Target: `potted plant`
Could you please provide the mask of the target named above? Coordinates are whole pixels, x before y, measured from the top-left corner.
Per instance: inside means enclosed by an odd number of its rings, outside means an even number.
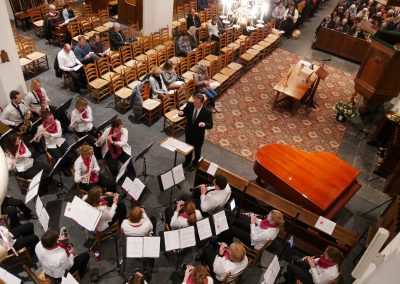
[[[351,102],[346,103],[344,102],[338,102],[335,106],[337,113],[336,117],[337,121],[341,122],[345,122],[347,119],[348,118],[352,118],[356,116],[357,114],[355,107],[355,104]]]

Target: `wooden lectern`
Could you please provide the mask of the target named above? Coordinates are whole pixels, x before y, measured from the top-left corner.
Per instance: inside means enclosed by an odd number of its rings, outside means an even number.
[[[317,89],[321,80],[325,80],[325,79],[329,74],[329,72],[324,69],[325,61],[324,61],[321,67],[319,67],[317,71],[315,73],[317,76],[318,77],[312,88],[311,92],[306,102],[308,107],[316,108],[317,104],[314,101],[314,97]]]
[[[139,30],[143,28],[143,1],[145,0],[120,0],[118,3],[118,22],[128,25],[138,22],[139,26]]]

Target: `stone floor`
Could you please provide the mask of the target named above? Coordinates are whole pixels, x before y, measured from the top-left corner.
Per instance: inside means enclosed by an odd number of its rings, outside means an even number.
[[[374,148],[366,144],[367,138],[372,129],[372,120],[368,117],[359,117],[349,122],[346,135],[337,155],[362,171],[359,180],[363,185],[361,189],[338,215],[335,221],[360,234],[365,230],[370,222],[374,221],[383,208],[374,211],[366,216],[361,216],[364,212],[387,200],[388,196],[382,192],[383,179],[372,180],[376,157]],[[147,155],[147,172],[155,176],[168,170],[173,164],[173,154],[158,145],[160,141],[167,136],[162,130],[162,119],[150,127],[143,125],[131,125],[126,115],[119,115],[129,130],[129,142],[132,147],[132,153],[134,157],[150,143],[155,143]],[[358,65],[322,52],[311,49],[315,29],[325,15],[332,11],[337,1],[328,1],[321,8],[316,16],[301,26],[302,36],[297,40],[283,40],[280,47],[287,50],[317,61],[324,58],[333,58],[329,65],[347,71],[355,75],[360,65]],[[41,197],[50,215],[50,227],[60,227],[66,225],[69,229],[72,241],[79,253],[85,250],[82,244],[85,235],[82,228],[63,216],[66,202],[73,200],[74,186],[72,179],[63,177],[64,184],[71,192],[62,197],[60,201],[56,200],[56,188],[52,189],[52,194]],[[74,98],[73,105],[78,95],[63,88],[63,82],[60,78],[56,78],[52,66],[59,47],[46,45],[44,40],[36,38],[36,43],[38,50],[45,52],[49,55],[50,70],[34,77],[40,79],[50,97],[52,105],[58,105],[70,98]],[[252,163],[215,145],[205,142],[203,149],[203,155],[208,159],[233,172],[248,179],[254,179],[255,175],[252,169]],[[161,254],[160,258],[156,260],[151,283],[169,283],[168,278],[171,272],[175,270],[176,263],[190,263],[194,261],[195,249],[190,249],[178,260],[173,256]],[[170,191],[160,192],[157,179],[153,178],[148,180],[142,203],[145,207],[149,215],[155,215],[160,222],[160,214],[164,211],[163,205],[169,201]],[[112,240],[101,246],[100,255],[101,262],[96,262],[93,257],[90,261],[90,268],[99,268],[101,274],[116,266],[115,250]],[[97,125],[116,113],[112,108],[114,99],[110,98],[98,104],[91,103],[94,115],[94,124]],[[347,256],[343,270],[344,283],[351,283],[351,271],[354,266],[352,262],[354,256],[361,250],[359,245]],[[257,267],[246,270],[240,283],[258,283],[262,272],[262,268]],[[180,196],[183,192],[187,192],[193,182],[193,172],[186,172],[186,178],[180,190],[174,190],[173,197]],[[116,273],[112,273],[98,283],[122,283],[122,278]],[[130,275],[137,266],[141,266],[141,262],[129,261],[126,267],[126,275]],[[10,190],[14,196],[20,196],[14,178],[10,177]],[[262,265],[268,265],[271,258],[270,253],[265,253],[262,260]],[[43,231],[37,222],[35,228],[38,236],[42,235]],[[142,163],[135,163],[137,174],[142,171]],[[183,162],[183,157],[178,157],[178,163]],[[158,226],[158,230],[162,229],[161,221]],[[183,133],[177,136],[183,139]],[[81,283],[89,283],[87,279]],[[67,137],[70,142],[73,138]],[[28,205],[34,209],[33,204]],[[123,248],[119,247],[120,253]]]

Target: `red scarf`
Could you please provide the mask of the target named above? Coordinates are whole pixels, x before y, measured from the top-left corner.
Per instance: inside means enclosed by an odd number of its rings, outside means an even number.
[[[19,153],[17,154],[21,155],[24,155],[26,151],[26,148],[23,142],[21,140],[19,148]]]
[[[43,124],[42,124],[45,130],[46,131],[50,133],[57,133],[58,131],[57,122],[54,120],[55,121],[49,124],[47,124],[46,120],[43,120]]]
[[[188,213],[185,211],[180,211],[178,214],[178,216],[183,217],[183,218],[188,219],[189,217]]]
[[[193,279],[192,275],[190,275],[187,280],[186,283],[189,284],[195,284],[194,280]],[[204,280],[204,283],[206,284],[208,283],[208,279],[207,276]]]
[[[225,250],[224,253],[223,257],[228,260],[230,259],[230,254],[229,250]]]
[[[41,103],[43,103],[45,99],[43,94],[40,88],[39,89],[34,91],[37,96],[38,96],[40,104]]]
[[[82,119],[87,119],[88,118],[87,107],[81,114]]]
[[[108,208],[108,201],[102,198],[101,198],[99,202],[99,205],[97,206],[107,206]]]
[[[268,217],[265,218],[261,221],[260,226],[261,229],[275,228],[279,227],[275,224],[273,224],[268,221]]]
[[[97,173],[93,171],[92,171],[90,176],[89,183],[97,183],[99,179],[99,177]],[[91,156],[87,159],[85,159],[81,154],[82,161],[83,159],[84,164],[88,170],[88,172],[90,167],[91,161]]]
[[[57,242],[57,244],[48,250],[54,250],[52,249],[60,248],[64,249],[67,254],[68,257],[70,254],[68,250],[69,245],[65,243],[63,243]]]
[[[117,159],[122,153],[122,148],[114,145],[112,144],[107,140],[108,149],[112,158],[113,159]],[[116,142],[121,140],[122,132],[122,131],[119,132],[113,136],[112,135],[114,134],[114,131],[112,127],[110,129],[109,136],[112,136],[112,137],[112,141]]]
[[[337,263],[333,261],[329,260],[328,260],[323,256],[321,256],[318,260],[317,262],[318,266],[324,269],[331,267],[335,265],[337,265]]]

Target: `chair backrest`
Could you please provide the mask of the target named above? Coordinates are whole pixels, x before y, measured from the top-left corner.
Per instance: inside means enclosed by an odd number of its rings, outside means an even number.
[[[121,77],[122,76],[114,76],[111,80],[112,85],[114,93],[116,93],[116,92],[124,87],[124,82]]]
[[[178,109],[181,109],[181,107],[187,104],[188,100],[188,98],[186,94],[186,89],[185,87],[181,87],[178,91],[177,96],[177,103]]]
[[[150,94],[150,90],[149,83],[147,82],[145,82],[141,90],[141,96],[143,101],[147,100],[148,99],[149,99]]]
[[[163,101],[163,113],[164,115],[170,111],[174,109],[176,109],[176,98],[175,93],[171,94],[168,94],[164,96]]]
[[[97,65],[94,61],[93,63],[86,64],[84,67],[86,79],[87,79],[87,82],[90,82],[98,78],[98,74]]]
[[[142,65],[138,65],[137,68],[137,77],[139,78],[147,74],[148,73],[147,68],[147,64],[140,64]]]
[[[220,49],[224,48],[227,44],[227,34],[226,32],[222,34],[221,34],[219,38],[219,43]]]
[[[241,55],[246,52],[247,48],[246,41],[241,41],[239,47],[239,55]]]
[[[191,8],[197,10],[197,1],[195,0],[190,0],[190,4]]]
[[[200,11],[198,15],[199,17],[199,18],[202,23],[205,22],[206,22],[206,18],[205,13],[206,12],[202,11],[201,12]]]
[[[240,26],[239,28],[235,28],[234,31],[234,36],[233,41],[236,41],[243,33],[243,27]]]
[[[166,48],[166,53],[167,59],[169,59],[175,56],[176,55],[175,50],[176,52],[175,45],[175,44],[171,45]]]
[[[79,24],[75,21],[71,22],[70,22],[67,27],[70,34],[72,38],[80,34],[80,28]]]
[[[158,66],[162,66],[167,60],[166,53],[166,49],[164,49],[157,52],[157,64]]]
[[[92,6],[90,3],[86,3],[84,2],[81,7],[82,7],[82,14],[85,15],[91,15],[93,13]]]
[[[90,18],[92,29],[93,29],[97,27],[102,26],[102,23],[99,17],[97,16],[93,16]]]
[[[250,41],[251,43],[250,47],[255,44],[257,43],[257,35],[258,29],[256,30],[252,33],[251,33],[250,37]],[[247,37],[246,41],[248,39]]]
[[[148,72],[151,72],[153,68],[157,66],[157,54],[151,54],[147,56],[147,68]]]
[[[155,32],[151,33],[151,38],[152,46],[155,47],[162,44],[162,42],[160,32]]]
[[[92,29],[91,25],[88,19],[81,19],[79,22],[80,29],[82,34],[84,34],[91,31]]]
[[[108,59],[107,57],[102,57],[97,60],[97,63],[99,76],[103,75],[108,72],[110,72],[110,68],[109,64]]]
[[[235,53],[233,48],[231,49],[229,49],[225,54],[225,66],[229,65],[230,63],[234,61],[234,59]]]
[[[216,74],[219,72],[219,59],[214,61],[213,60],[210,64],[210,66],[209,77],[211,78]]]
[[[43,18],[45,18],[46,15],[47,17],[49,10],[49,4],[47,3],[45,3],[41,5],[40,8]]]
[[[234,37],[234,28],[230,28],[226,30],[227,38],[227,45],[234,41],[233,39]]]
[[[25,55],[30,54],[36,51],[36,49],[33,37],[31,35],[27,37],[26,36],[22,37],[21,36],[19,41],[22,49],[22,50]]]
[[[188,63],[186,59],[187,58],[182,58],[180,61],[180,73],[181,75],[185,73],[187,70],[188,72]]]
[[[108,9],[99,9],[98,11],[98,15],[100,19],[102,24],[104,24],[108,22],[109,20],[109,13]]]
[[[190,68],[196,65],[196,52],[194,51],[187,53],[187,69],[190,70]]]
[[[125,81],[127,86],[132,82],[133,82],[139,79],[137,77],[136,67],[129,67],[125,69],[124,74]]]
[[[203,44],[199,44],[195,52],[196,52],[196,64],[203,59],[204,59],[204,44],[202,43]]]
[[[185,84],[186,90],[186,95],[189,96],[193,95],[195,92],[196,87],[195,86],[194,80],[192,80],[194,79],[190,80]]]
[[[132,44],[131,45],[132,54],[133,58],[134,58],[142,54],[142,51],[141,44],[137,42],[136,42]]]
[[[142,52],[145,52],[153,48],[152,43],[151,36],[142,36],[141,38]]]
[[[161,41],[164,42],[170,40],[169,28],[168,26],[160,29],[160,33]]]
[[[105,50],[109,48],[110,48],[110,44],[109,35],[108,33],[103,33],[100,38],[100,40],[103,50]]]
[[[35,7],[35,8],[28,9],[27,11],[32,21],[33,22],[41,20],[43,20],[43,16],[41,12],[41,9],[39,7]]]
[[[204,45],[204,57],[205,57],[212,53],[212,51],[214,48],[214,42],[205,42]]]
[[[130,45],[126,45],[119,49],[119,51],[122,59],[123,64],[124,64],[132,59],[132,52],[131,47]]]
[[[249,260],[248,265],[249,266],[257,264],[260,259],[261,259],[262,255],[266,249],[270,246],[273,241],[274,240],[269,240],[258,250],[256,250],[252,248],[245,245],[244,246],[246,250],[246,254]]]
[[[24,270],[28,275],[35,283],[44,284],[52,284],[52,283],[51,279],[45,277],[44,273],[42,273],[38,276],[33,272],[31,268],[24,264],[22,266]]]
[[[178,19],[181,18],[185,18],[184,6],[182,5],[178,5],[176,8],[176,12]]]
[[[23,247],[23,248],[17,251],[18,256],[17,256],[13,254],[8,255],[5,259],[3,259],[0,266],[6,270],[10,270],[16,267],[22,267],[22,265],[26,265],[29,266],[32,264],[32,260],[30,255],[26,247]]]
[[[122,65],[121,57],[119,52],[117,51],[112,51],[114,52],[110,52],[109,56],[108,56],[110,64],[111,64],[112,68],[114,68],[118,66]]]

